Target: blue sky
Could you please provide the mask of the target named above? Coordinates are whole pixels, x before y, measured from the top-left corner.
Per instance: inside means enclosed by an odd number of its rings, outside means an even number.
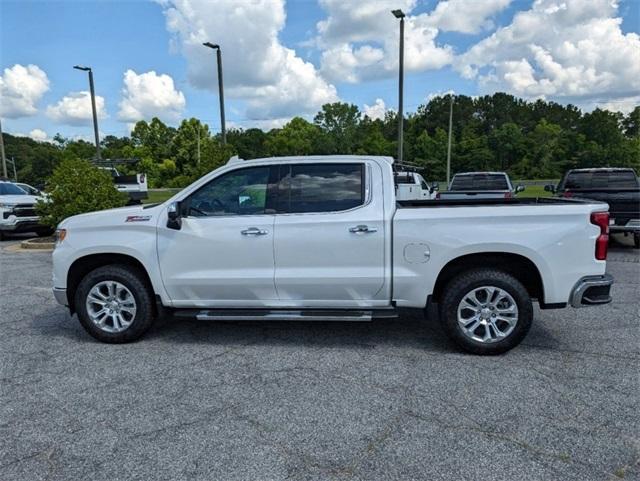
[[[156,114],[174,126],[183,118],[195,116],[219,130],[214,54],[192,39],[201,35],[223,46],[227,118],[232,126],[270,128],[298,114],[310,119],[324,100],[343,100],[361,107],[378,105],[368,112],[374,117],[397,105],[397,22],[381,2],[357,2],[345,13],[345,1],[322,0],[274,1],[260,9],[251,0],[107,1],[4,1],[0,2],[0,67],[3,72],[3,130],[27,135],[36,128],[51,138],[57,131],[69,137],[91,135],[86,98],[74,103],[71,93],[88,90],[87,74],[71,69],[75,63],[93,66],[97,95],[103,97],[106,113],[100,120],[101,134],[126,135],[134,121]],[[483,11],[472,9],[480,4],[471,0],[430,1],[398,0],[408,14],[408,40],[415,48],[407,54],[408,70],[405,82],[405,111],[413,111],[431,95],[450,91],[471,95],[503,90],[528,98],[540,97],[575,103],[588,110],[598,105],[627,111],[640,100],[638,44],[640,0],[624,0],[612,6],[608,0],[596,0],[572,6],[561,1],[483,0]],[[521,13],[539,26],[533,38],[513,21]],[[324,32],[317,22],[326,22],[329,26]],[[588,72],[594,73],[592,81],[585,80]],[[125,82],[126,71],[134,71]],[[567,43],[578,47],[568,51]],[[33,137],[44,138],[39,131]]]

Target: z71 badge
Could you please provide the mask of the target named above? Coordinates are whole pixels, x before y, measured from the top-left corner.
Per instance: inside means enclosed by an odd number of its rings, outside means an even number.
[[[132,216],[127,216],[125,222],[143,222],[148,221],[150,220],[152,216],[148,215],[146,216],[134,215]]]

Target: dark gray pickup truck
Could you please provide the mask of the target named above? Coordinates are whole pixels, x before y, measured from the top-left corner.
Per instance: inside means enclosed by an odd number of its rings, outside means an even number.
[[[636,247],[640,247],[640,183],[636,172],[630,168],[590,168],[586,169],[573,169],[568,171],[561,180],[557,187],[552,185],[545,186],[545,190],[553,192],[558,196],[581,198],[601,201],[609,204],[610,220],[610,231],[634,234],[634,242]]]

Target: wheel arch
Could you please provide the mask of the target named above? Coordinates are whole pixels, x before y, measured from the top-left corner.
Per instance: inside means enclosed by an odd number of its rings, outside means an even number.
[[[130,267],[138,271],[143,275],[143,279],[151,294],[155,295],[155,290],[149,274],[141,261],[131,255],[119,253],[100,253],[96,254],[90,254],[77,258],[70,266],[67,273],[67,289],[66,291],[69,308],[73,314],[76,311],[74,303],[76,290],[82,279],[90,272],[100,267],[110,265],[122,265]]]
[[[435,282],[433,292],[430,298],[437,303],[442,297],[445,288],[449,281],[464,271],[481,268],[491,268],[505,272],[513,276],[522,283],[532,299],[537,299],[542,305],[544,301],[544,285],[540,271],[532,260],[520,254],[501,252],[484,252],[463,255],[450,260],[440,271]]]

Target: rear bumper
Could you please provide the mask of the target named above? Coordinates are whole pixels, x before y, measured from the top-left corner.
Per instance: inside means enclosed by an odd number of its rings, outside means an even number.
[[[616,225],[614,224],[609,226],[611,232],[627,232],[640,233],[640,219],[631,219],[626,224],[622,225]]]
[[[591,306],[610,303],[612,299],[610,293],[611,287],[614,281],[613,277],[609,274],[605,274],[600,276],[587,276],[580,279],[576,284],[571,292],[570,303],[574,308]]]

